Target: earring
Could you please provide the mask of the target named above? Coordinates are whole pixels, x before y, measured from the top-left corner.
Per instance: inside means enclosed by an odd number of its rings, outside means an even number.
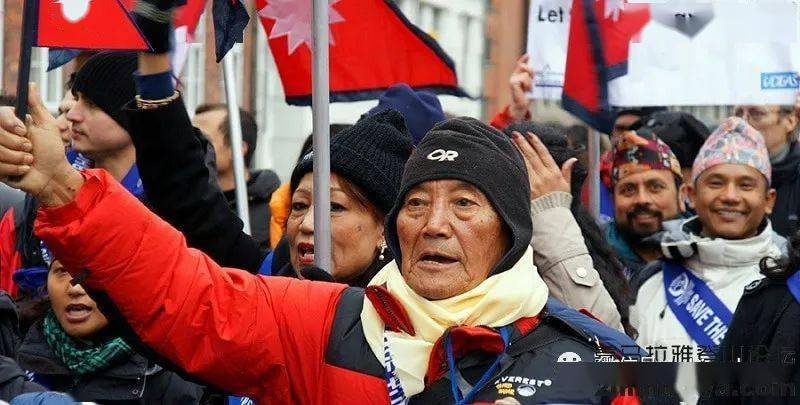
[[[385,255],[384,253],[387,246],[385,241],[383,241],[381,245],[380,252],[378,259],[381,261],[385,260]]]

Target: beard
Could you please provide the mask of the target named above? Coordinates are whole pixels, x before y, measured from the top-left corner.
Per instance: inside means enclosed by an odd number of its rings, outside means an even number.
[[[663,217],[663,213],[657,210],[654,210],[644,205],[636,205],[633,210],[625,214],[626,222],[617,222],[617,227],[624,239],[633,246],[639,246],[643,244],[643,240],[662,230]],[[635,217],[642,214],[651,216],[657,219],[654,226],[639,226],[635,225]]]

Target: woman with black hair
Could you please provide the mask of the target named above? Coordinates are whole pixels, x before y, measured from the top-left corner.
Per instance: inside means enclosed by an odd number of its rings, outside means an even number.
[[[626,332],[630,335],[635,331],[629,323],[629,311],[630,299],[627,281],[624,275],[624,266],[605,240],[599,227],[590,213],[581,205],[580,194],[585,180],[588,174],[586,167],[579,161],[573,164],[570,189],[573,197],[570,205],[570,209],[583,235],[589,254],[603,284],[614,302],[620,315],[622,324]],[[522,134],[530,132],[536,134],[548,149],[559,168],[572,158],[578,158],[579,153],[569,146],[564,130],[554,125],[540,124],[528,121],[511,125],[504,130],[509,136],[515,132]]]
[[[789,255],[783,258],[766,257],[760,262],[761,272],[765,277],[746,286],[735,312],[727,334],[716,359],[713,377],[713,389],[707,391],[707,398],[700,403],[711,404],[784,404],[797,403],[800,385],[800,369],[797,362],[797,354],[800,349],[800,269],[800,233],[796,233],[790,242]]]

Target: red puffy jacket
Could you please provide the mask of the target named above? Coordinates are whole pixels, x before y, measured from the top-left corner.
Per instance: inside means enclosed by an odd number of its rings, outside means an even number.
[[[61,207],[40,210],[35,229],[67,269],[74,273],[89,269],[91,276],[84,283],[91,287],[106,291],[144,343],[186,371],[228,391],[249,396],[261,403],[344,403],[354,399],[349,393],[358,392],[358,403],[388,404],[388,392],[385,380],[325,364],[323,357],[336,305],[346,285],[312,282],[280,277],[255,277],[244,270],[221,268],[200,251],[188,249],[182,235],[151,213],[104,171],[86,170],[86,182],[74,202]],[[125,215],[125,222],[117,220],[120,215]]]

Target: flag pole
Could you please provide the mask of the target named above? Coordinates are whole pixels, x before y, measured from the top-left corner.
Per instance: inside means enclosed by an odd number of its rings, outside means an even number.
[[[27,112],[27,104],[29,87],[31,59],[36,24],[36,2],[39,0],[24,0],[23,10],[22,31],[20,38],[19,64],[17,85],[16,98],[15,113],[18,118],[24,122]]]
[[[329,109],[329,1],[325,0],[313,0],[312,89],[313,143],[313,150],[314,230],[314,250],[315,266],[332,274],[332,250],[330,216],[330,154]]]
[[[588,178],[589,184],[589,210],[597,222],[600,218],[600,189],[601,185],[600,176],[600,132],[590,127],[588,144],[589,148],[588,152],[589,162],[589,174]]]
[[[223,60],[223,66],[224,84],[227,104],[230,141],[232,152],[235,186],[235,190],[237,213],[243,223],[243,231],[248,234],[251,234],[251,228],[249,214],[245,173],[244,160],[242,154],[242,138],[240,114],[237,100],[236,84],[236,80],[234,76],[234,69],[233,54],[229,53]]]

